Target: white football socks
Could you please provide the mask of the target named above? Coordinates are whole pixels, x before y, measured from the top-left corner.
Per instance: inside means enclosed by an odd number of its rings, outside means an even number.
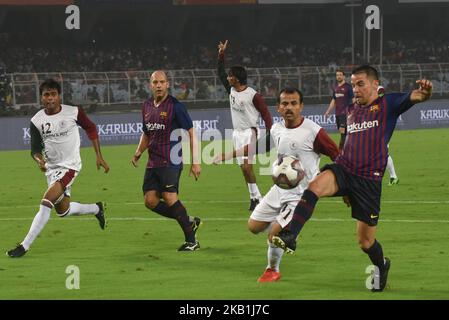
[[[247,183],[249,192],[250,194],[250,198],[253,199],[258,199],[262,198],[261,194],[256,183]]]
[[[284,251],[282,248],[277,247],[273,244],[268,241],[267,240],[268,246],[267,256],[268,258],[268,263],[267,268],[269,268],[273,269],[278,272],[279,272],[279,270],[281,259],[283,255]]]
[[[31,245],[36,238],[40,233],[49,220],[51,211],[52,209],[48,207],[41,204],[40,208],[33,221],[29,231],[27,235],[23,241],[22,244],[25,250],[28,250]]]
[[[388,168],[390,178],[397,178],[394,165],[393,160],[391,156],[388,156],[387,166],[387,170]]]
[[[98,205],[94,204],[82,204],[75,202],[70,202],[70,208],[68,214],[67,212],[67,216],[76,215],[96,214],[100,211]]]

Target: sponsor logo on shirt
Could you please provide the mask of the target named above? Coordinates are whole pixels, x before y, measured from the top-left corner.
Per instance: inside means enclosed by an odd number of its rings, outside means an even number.
[[[365,131],[372,128],[380,126],[379,125],[378,119],[373,121],[365,121],[361,123],[353,123],[347,126],[349,127],[347,128],[349,133],[354,133],[358,132]]]
[[[146,126],[147,130],[150,131],[161,130],[165,130],[165,124],[155,123],[147,123]]]
[[[45,139],[55,137],[59,137],[68,136],[69,131],[63,131],[65,132],[49,133],[45,133],[42,135],[43,139]]]

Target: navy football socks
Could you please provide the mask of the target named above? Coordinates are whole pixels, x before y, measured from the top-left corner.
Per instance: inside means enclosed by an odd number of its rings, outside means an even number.
[[[193,226],[192,222],[191,222],[186,210],[182,203],[179,200],[172,205],[173,206],[168,207],[168,212],[176,219],[178,223],[181,227],[184,233],[186,242],[191,242],[191,243],[195,242],[195,235],[193,231],[192,233],[192,226]]]
[[[372,263],[379,268],[380,272],[382,272],[384,268],[385,265],[383,252],[382,247],[379,242],[378,243],[376,239],[372,246],[368,249],[362,249],[369,257]]]
[[[289,229],[293,234],[297,236],[300,232],[303,226],[310,218],[312,214],[316,204],[319,198],[311,191],[307,189],[304,192],[301,199],[296,207],[290,224]]]
[[[156,207],[152,209],[151,210],[163,216],[168,218],[175,219],[175,217],[171,215],[168,209],[170,209],[169,208],[165,202],[161,201],[160,201]]]

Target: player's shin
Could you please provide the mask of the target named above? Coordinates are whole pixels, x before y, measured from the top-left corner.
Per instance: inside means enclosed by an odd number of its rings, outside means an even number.
[[[38,211],[33,221],[29,231],[27,235],[23,241],[22,244],[25,250],[28,250],[31,245],[47,223],[50,217],[50,214],[53,207],[53,203],[47,199],[43,199],[40,206]]]
[[[383,269],[385,265],[385,262],[382,247],[379,242],[378,243],[375,239],[373,245],[369,248],[368,249],[362,248],[362,249],[369,257],[372,263],[379,268],[380,272],[383,272]]]
[[[171,219],[175,219],[175,218],[171,213],[166,203],[162,201],[161,201],[153,208],[151,208],[152,211],[160,215]]]
[[[289,229],[291,233],[297,236],[300,232],[305,223],[309,220],[312,215],[313,211],[318,200],[317,195],[311,191],[307,189],[303,194],[295,209],[293,217],[291,222],[289,225]]]
[[[189,217],[185,208],[182,203],[178,200],[178,201],[168,208],[168,213],[175,218],[182,229],[184,233],[185,237],[185,241],[191,243],[195,242],[195,235],[192,229],[192,222]]]
[[[70,202],[70,206],[68,212],[58,215],[61,217],[75,215],[98,214],[99,210],[99,209],[98,205],[94,204],[83,204],[75,202]]]
[[[280,263],[283,255],[284,254],[284,250],[283,249],[276,246],[269,241],[267,241],[268,247],[267,253],[268,263],[267,267],[276,271],[279,272]]]

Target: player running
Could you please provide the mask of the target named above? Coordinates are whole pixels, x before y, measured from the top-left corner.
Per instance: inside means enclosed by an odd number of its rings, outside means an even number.
[[[31,245],[47,223],[50,217],[51,211],[54,207],[59,217],[67,217],[73,215],[94,215],[98,219],[101,230],[105,228],[104,204],[100,202],[93,204],[82,204],[75,202],[70,202],[71,188],[82,167],[80,155],[80,138],[78,125],[84,129],[92,142],[97,158],[96,162],[97,168],[103,167],[106,174],[109,170],[109,166],[102,157],[96,126],[87,116],[82,108],[61,104],[61,88],[58,82],[50,79],[42,83],[39,88],[42,102],[44,107],[32,117],[30,126],[31,144],[31,155],[41,171],[46,173],[48,188],[41,201],[40,207],[24,240],[13,249],[6,252],[8,256],[13,258],[23,256],[29,249]]]

